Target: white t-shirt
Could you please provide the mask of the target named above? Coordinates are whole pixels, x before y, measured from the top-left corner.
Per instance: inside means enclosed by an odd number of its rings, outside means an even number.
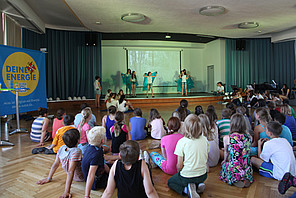
[[[124,100],[123,102],[119,104],[118,109],[118,111],[125,112],[129,109],[124,105],[126,105],[126,101]]]
[[[273,165],[273,177],[278,180],[281,180],[284,175],[286,172],[290,172],[293,176],[296,176],[296,162],[292,147],[291,146],[288,141],[284,138],[273,138],[265,143],[263,147],[262,154],[261,152],[260,158],[266,162],[272,161],[271,162]]]
[[[191,139],[184,137],[179,140],[176,146],[174,154],[181,157],[184,157],[183,167],[181,171],[180,172],[181,176],[188,178],[197,177],[205,174],[207,170],[207,164],[209,149],[209,145],[207,140],[206,137],[205,137],[201,135],[198,139]]]
[[[209,143],[209,150],[208,159],[208,163],[210,167],[213,167],[217,165],[220,158],[219,144],[218,129],[218,128],[215,124],[215,128],[212,128],[211,131],[214,132],[214,139],[212,141],[208,141]]]
[[[182,78],[182,83],[186,83],[187,82],[186,75],[183,75]]]
[[[96,80],[94,82],[94,88],[95,90],[100,89],[98,84],[99,82],[100,81]]]
[[[217,86],[217,90],[220,94],[220,92],[224,92],[224,86]]]
[[[112,102],[108,102],[107,100],[106,105],[107,109],[111,106],[115,106],[118,110],[119,104],[118,100],[112,98],[111,101]]]
[[[148,76],[147,79],[147,84],[152,84],[152,76]]]
[[[150,122],[151,128],[151,137],[155,139],[161,139],[166,133],[166,132],[163,125],[163,121],[160,117],[159,119],[155,119]]]

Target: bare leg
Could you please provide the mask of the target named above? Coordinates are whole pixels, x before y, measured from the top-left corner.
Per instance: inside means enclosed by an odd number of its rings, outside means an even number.
[[[182,95],[184,95],[184,84],[182,82]]]
[[[147,85],[147,93],[146,94],[148,98],[149,85]]]
[[[151,85],[152,98],[153,96],[153,87],[151,83],[150,87]]]
[[[263,162],[263,160],[259,158],[255,157],[251,157],[251,159],[252,165],[253,165],[257,168],[259,169],[261,166]]]
[[[187,83],[185,83],[185,88],[186,96],[188,96],[187,89]]]
[[[95,106],[98,107],[98,103],[97,105],[98,101],[97,103],[98,99],[98,95],[96,93]]]
[[[100,107],[100,95],[96,95],[98,96],[97,101],[97,107]]]
[[[133,110],[134,110],[134,109],[131,103],[128,101],[126,104],[128,107],[129,108]]]

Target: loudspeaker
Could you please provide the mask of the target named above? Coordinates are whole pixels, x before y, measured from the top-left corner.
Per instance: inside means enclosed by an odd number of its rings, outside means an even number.
[[[97,44],[97,40],[98,36],[97,33],[93,32],[89,32],[91,33],[86,33],[85,36],[85,45],[90,46],[96,46]]]
[[[239,39],[241,40],[236,40],[236,50],[243,50],[241,51],[245,50],[246,42],[246,40],[243,40]]]

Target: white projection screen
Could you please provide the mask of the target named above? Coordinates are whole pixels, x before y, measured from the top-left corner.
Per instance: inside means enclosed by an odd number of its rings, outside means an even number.
[[[151,71],[152,73],[156,71],[158,72],[157,76],[152,86],[165,86],[163,87],[175,86],[177,85],[175,81],[178,80],[178,76],[180,71],[181,51],[177,49],[169,50],[162,50],[156,49],[158,50],[127,49],[127,58],[128,68],[132,71],[136,71],[137,78],[138,82],[138,86],[143,86],[143,77],[144,73]]]

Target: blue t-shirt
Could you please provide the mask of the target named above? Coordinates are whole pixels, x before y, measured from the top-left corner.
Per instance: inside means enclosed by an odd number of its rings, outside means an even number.
[[[130,130],[132,140],[141,140],[145,139],[146,135],[144,128],[146,124],[146,119],[141,117],[132,117],[131,119],[130,117],[131,130],[131,132]]]
[[[284,138],[290,143],[293,148],[293,143],[291,131],[290,130],[287,126],[283,125],[282,126],[283,129],[280,136],[278,137]]]
[[[100,173],[103,172],[104,168],[104,153],[102,148],[97,147],[93,145],[89,145],[86,149],[83,156],[81,163],[81,166],[85,181],[87,181],[88,174],[90,166],[98,166],[97,170],[96,171],[96,176],[100,176]],[[96,189],[95,181],[95,179],[91,189],[94,190]]]
[[[283,124],[286,126],[290,129],[292,136],[293,140],[296,140],[296,122],[294,117],[290,116],[287,116],[286,114],[286,122]]]
[[[78,129],[79,123],[80,123],[82,118],[82,114],[80,113],[75,116],[74,124]],[[96,117],[92,114],[91,118],[88,122],[88,123],[92,129],[96,124]]]

